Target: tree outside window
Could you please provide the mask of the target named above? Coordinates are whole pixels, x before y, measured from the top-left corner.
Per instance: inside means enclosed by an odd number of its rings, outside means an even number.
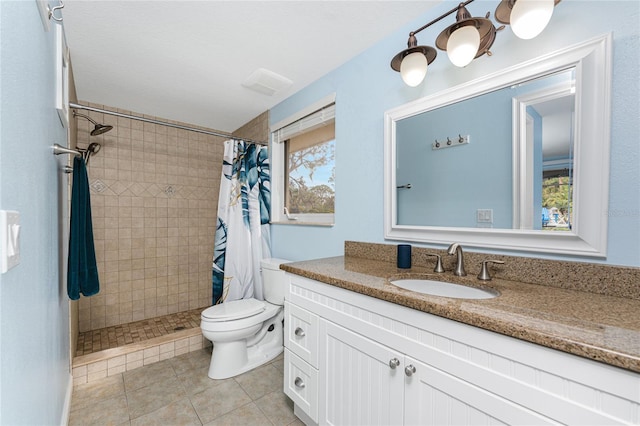
[[[573,197],[573,188],[568,171],[564,170],[557,173],[555,176],[551,175],[543,178],[542,199],[543,208],[542,219],[544,230],[565,231],[571,230],[573,209],[572,203]]]
[[[287,159],[286,200],[285,204],[290,214],[333,214],[335,210],[335,155],[334,122],[322,127],[303,134],[287,141]]]

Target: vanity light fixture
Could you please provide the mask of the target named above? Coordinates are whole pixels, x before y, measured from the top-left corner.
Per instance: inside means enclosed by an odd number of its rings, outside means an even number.
[[[414,87],[420,84],[423,80],[426,74],[429,64],[435,60],[437,53],[435,49],[429,46],[418,46],[415,34],[418,31],[409,33],[408,48],[397,54],[391,61],[391,67],[396,71],[400,72],[403,80],[409,87]]]
[[[391,69],[400,72],[403,81],[409,86],[414,87],[420,84],[426,75],[428,67],[436,58],[438,52],[432,46],[418,46],[416,34],[456,12],[456,22],[445,29],[437,36],[435,43],[437,48],[446,52],[451,62],[458,67],[464,67],[477,58],[485,54],[491,56],[491,48],[495,40],[497,32],[504,29],[505,25],[496,28],[490,19],[490,12],[486,13],[485,17],[472,17],[465,7],[475,0],[467,0],[416,30],[409,33],[407,48],[394,56],[391,62]],[[495,12],[496,20],[504,24],[510,24],[515,34],[519,37],[525,39],[533,38],[543,30],[550,20],[553,9],[561,0],[501,0]]]
[[[551,18],[554,8],[561,0],[501,0],[495,12],[495,17],[497,21],[505,24],[511,25],[512,30],[516,36],[522,39],[532,39],[541,33],[546,27]]]
[[[442,31],[436,39],[436,47],[441,50],[446,51],[450,60],[455,66],[462,67],[466,66],[474,59],[485,54],[491,55],[489,49],[495,40],[495,36],[497,31],[504,29],[504,26],[497,29],[489,19],[490,14],[488,11],[484,18],[473,18],[464,5],[460,4],[457,9],[456,22]]]

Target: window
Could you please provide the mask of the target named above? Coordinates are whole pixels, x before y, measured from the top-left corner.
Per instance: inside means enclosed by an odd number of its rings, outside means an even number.
[[[285,179],[285,206],[290,214],[317,214],[334,213],[335,197],[335,168],[334,164],[335,152],[335,127],[333,122],[326,126],[285,141],[286,147],[286,165],[287,179]]]
[[[550,231],[571,231],[572,227],[573,205],[573,189],[572,178],[570,169],[563,169],[559,170],[551,170],[543,172],[542,193],[542,229]]]
[[[273,174],[272,179],[272,222],[292,224],[319,225],[330,225],[334,224],[335,200],[335,99],[332,95],[330,99],[321,101],[321,107],[317,103],[273,127],[277,129],[273,134],[272,159]]]

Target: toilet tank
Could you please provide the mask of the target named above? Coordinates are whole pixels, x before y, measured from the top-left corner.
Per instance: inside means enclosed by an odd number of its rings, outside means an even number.
[[[270,303],[277,305],[283,305],[284,303],[285,286],[284,275],[286,273],[278,268],[283,263],[287,263],[291,261],[275,258],[269,258],[261,260],[261,269],[263,284],[264,299]]]

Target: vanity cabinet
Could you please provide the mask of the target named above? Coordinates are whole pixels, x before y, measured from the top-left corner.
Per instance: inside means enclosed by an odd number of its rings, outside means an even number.
[[[320,370],[324,372],[318,393],[324,397],[320,404],[320,423],[338,425],[364,424],[369,425],[443,425],[447,424],[470,425],[503,423],[508,424],[554,424],[551,420],[507,401],[455,376],[419,360],[412,358],[323,319],[320,330],[321,342]]]
[[[362,424],[372,425],[523,424],[638,424],[640,420],[640,376],[635,373],[404,307],[295,275],[287,273],[288,288],[285,306],[285,393],[294,400],[296,414],[306,423],[343,425]]]

